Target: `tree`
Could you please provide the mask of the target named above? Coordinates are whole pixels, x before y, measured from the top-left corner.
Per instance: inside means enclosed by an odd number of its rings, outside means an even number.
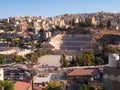
[[[67,67],[68,65],[68,60],[66,58],[65,54],[62,54],[61,57],[60,62],[62,67]]]
[[[104,62],[107,64],[108,62],[108,54],[115,53],[115,48],[111,46],[106,45],[106,47],[104,47],[102,51],[103,53]]]
[[[90,90],[88,86],[85,84],[84,84],[78,89],[81,90]]]
[[[73,55],[72,58],[71,63],[70,61],[71,66],[74,66],[76,62],[76,61]]]
[[[44,50],[39,50],[35,52],[38,57],[40,57],[46,54],[48,54],[48,52]]]
[[[104,53],[108,53],[107,54],[111,53],[115,53],[115,48],[111,46],[108,46],[104,48]]]
[[[16,47],[20,45],[20,39],[18,38],[16,38],[11,41],[11,46],[16,46]]]
[[[76,56],[76,61],[75,65],[79,66],[77,65],[82,66],[83,66],[83,57],[81,56]]]
[[[83,60],[84,66],[90,66],[91,64],[91,58],[88,54],[84,54],[83,56],[84,62]]]
[[[48,84],[48,86],[43,90],[62,90],[62,88],[60,82],[58,81],[52,82],[54,81],[50,81]]]
[[[106,26],[107,25],[101,22],[99,25],[100,28],[105,28]]]
[[[110,19],[107,23],[107,28],[110,29],[111,24]]]
[[[104,59],[101,57],[95,57],[94,62],[95,65],[99,65],[104,64]]]
[[[14,86],[12,82],[8,81],[0,81],[0,87],[1,85],[4,89],[5,90],[14,90]]]
[[[12,62],[17,62],[17,63],[21,62],[26,61],[26,60],[27,59],[22,56],[15,55],[12,59]]]
[[[0,56],[0,64],[5,64],[6,62],[5,57],[1,55]]]
[[[29,60],[31,63],[36,64],[38,59],[37,53],[31,53],[26,55],[28,61]]]
[[[92,27],[92,21],[90,19],[86,19],[86,26],[90,27],[91,25]]]

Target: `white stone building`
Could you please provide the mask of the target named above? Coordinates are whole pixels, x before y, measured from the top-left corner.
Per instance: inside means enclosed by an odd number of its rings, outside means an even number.
[[[117,68],[118,66],[118,65],[120,58],[118,54],[109,54],[109,59],[108,66],[113,68]]]
[[[4,73],[3,68],[0,68],[0,80],[4,80]]]

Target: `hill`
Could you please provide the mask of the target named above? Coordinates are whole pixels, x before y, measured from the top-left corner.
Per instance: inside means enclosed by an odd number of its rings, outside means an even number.
[[[120,31],[112,30],[91,30],[91,31],[93,34],[93,38],[97,41],[104,41],[108,44],[115,44],[120,41]]]

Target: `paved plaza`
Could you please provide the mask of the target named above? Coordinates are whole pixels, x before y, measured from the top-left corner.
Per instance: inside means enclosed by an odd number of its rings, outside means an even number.
[[[60,61],[61,55],[46,55],[44,56],[43,56],[38,59],[38,63],[42,65],[53,66],[57,67],[61,66],[60,63]],[[71,60],[72,56],[66,56],[67,60]]]

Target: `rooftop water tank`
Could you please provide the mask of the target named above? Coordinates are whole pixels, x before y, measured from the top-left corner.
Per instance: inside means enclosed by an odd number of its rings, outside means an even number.
[[[108,66],[113,68],[117,68],[118,64],[118,62],[120,58],[118,54],[109,54],[109,58],[107,59],[109,59]]]

